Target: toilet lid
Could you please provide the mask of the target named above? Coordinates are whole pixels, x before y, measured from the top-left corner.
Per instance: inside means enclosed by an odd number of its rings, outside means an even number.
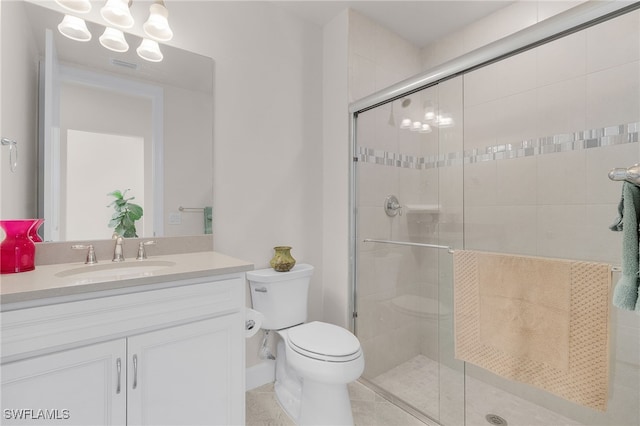
[[[353,359],[355,355],[359,356],[360,348],[360,343],[356,337],[346,329],[331,324],[320,322],[311,322],[288,329],[288,340],[294,350],[302,354],[317,358],[329,360],[339,360],[343,358]]]

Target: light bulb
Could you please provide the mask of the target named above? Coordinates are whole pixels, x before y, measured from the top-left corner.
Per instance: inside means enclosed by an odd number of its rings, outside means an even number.
[[[75,16],[69,15],[65,15],[62,21],[58,26],[60,33],[69,38],[73,40],[78,41],[85,42],[91,40],[92,36],[88,29],[84,20]]]
[[[128,0],[107,0],[107,1],[101,10],[101,15],[108,23],[121,28],[130,28],[134,25],[134,20],[130,12]]]
[[[113,51],[118,52],[125,52],[129,50],[129,46],[126,40],[122,31],[111,27],[106,27],[104,33],[99,39],[101,45],[106,48]]]
[[[161,3],[155,3],[150,6],[150,13],[148,19],[143,25],[143,29],[147,35],[153,39],[160,41],[167,41],[172,39],[173,33],[169,26],[168,19],[168,12],[165,6]]]
[[[445,116],[439,116],[438,118],[438,122],[439,126],[444,127],[448,127],[453,126],[454,122],[454,121],[451,117]]]
[[[404,118],[401,122],[400,128],[403,129],[408,129],[411,127],[412,123],[411,119],[407,118]]]
[[[140,45],[136,50],[139,56],[144,59],[148,61],[155,62],[159,62],[163,60],[163,55],[160,50],[158,43],[156,41],[148,39],[143,39]]]

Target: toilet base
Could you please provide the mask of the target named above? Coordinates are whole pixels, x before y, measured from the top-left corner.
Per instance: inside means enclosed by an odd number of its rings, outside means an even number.
[[[320,425],[347,426],[353,425],[352,411],[348,391],[347,385],[324,384],[310,381],[303,382],[303,395],[300,408],[300,417],[297,425]]]
[[[277,346],[276,369],[274,388],[277,401],[290,418],[297,424],[300,412],[300,399],[302,392],[302,381],[297,374],[293,370],[286,367],[286,355],[284,345],[281,340]]]
[[[347,384],[327,384],[303,379],[291,368],[287,365],[286,352],[282,339],[277,346],[276,369],[276,380],[274,386],[276,398],[283,409],[298,426],[324,425],[347,426],[353,425],[353,418]]]

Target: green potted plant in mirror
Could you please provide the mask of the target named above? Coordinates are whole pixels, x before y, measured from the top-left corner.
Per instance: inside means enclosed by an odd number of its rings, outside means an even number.
[[[115,197],[115,200],[110,203],[107,207],[113,206],[115,211],[108,225],[111,228],[115,228],[114,233],[126,238],[136,238],[138,237],[135,226],[135,221],[139,220],[143,215],[143,208],[136,204],[129,202],[136,198],[134,197],[124,198],[129,189],[128,189],[123,192],[116,190],[106,195]]]

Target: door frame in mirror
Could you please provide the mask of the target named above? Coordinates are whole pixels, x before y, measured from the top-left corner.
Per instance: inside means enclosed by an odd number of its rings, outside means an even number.
[[[104,90],[120,92],[129,95],[149,99],[152,111],[152,133],[151,150],[152,162],[151,179],[153,183],[153,236],[163,236],[164,187],[164,90],[160,87],[136,81],[80,69],[58,63],[58,71],[57,75],[60,83],[68,83],[79,84]],[[59,232],[53,227],[60,223],[60,207],[55,198],[60,192],[60,162],[55,160],[60,154],[59,134],[54,136],[60,129],[56,127],[54,122],[41,110],[39,125],[43,127],[39,134],[39,150],[42,163],[42,178],[38,178],[38,216],[45,218],[44,241],[59,241]],[[50,89],[41,85],[40,91],[41,103],[46,93]],[[47,62],[48,51],[44,62],[51,67],[52,61]],[[59,143],[50,143],[52,139],[56,139]]]

